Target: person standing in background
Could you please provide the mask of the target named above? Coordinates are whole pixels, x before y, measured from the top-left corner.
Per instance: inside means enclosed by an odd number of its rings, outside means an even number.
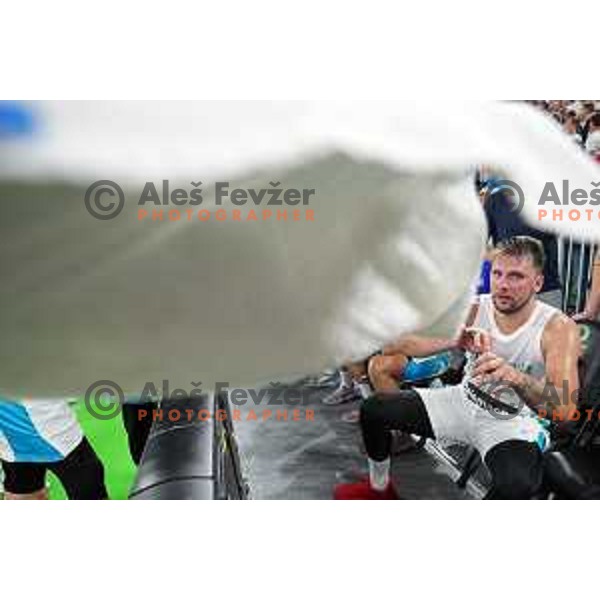
[[[108,493],[105,484],[104,467],[82,430],[67,400],[49,399],[31,399],[15,400],[0,398],[0,463],[4,476],[3,482],[4,498],[12,500],[25,499],[39,500],[48,498],[46,486],[46,473],[52,471],[62,484],[69,499],[108,499]]]
[[[572,318],[577,321],[586,320],[597,320],[600,313],[600,254],[597,250],[594,257],[592,272],[591,287],[587,296],[585,307],[583,311],[573,316]]]

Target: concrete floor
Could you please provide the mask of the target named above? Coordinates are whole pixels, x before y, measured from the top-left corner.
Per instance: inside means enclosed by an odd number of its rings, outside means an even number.
[[[251,489],[251,499],[331,499],[334,485],[355,480],[366,475],[367,461],[362,447],[359,424],[345,422],[341,417],[359,406],[358,401],[337,406],[324,405],[321,400],[332,388],[325,388],[308,391],[303,397],[305,404],[300,405],[301,415],[307,409],[314,409],[314,421],[291,420],[291,406],[268,406],[266,399],[257,407],[251,402],[239,407],[241,420],[235,422],[235,430],[240,450],[243,469]],[[469,487],[464,492],[455,485],[456,474],[445,461],[426,447],[393,456],[392,461],[393,479],[401,496],[406,499],[468,499],[476,496],[476,491]],[[288,407],[288,421],[261,418],[262,410],[282,410]],[[255,411],[259,421],[246,421],[251,409]]]

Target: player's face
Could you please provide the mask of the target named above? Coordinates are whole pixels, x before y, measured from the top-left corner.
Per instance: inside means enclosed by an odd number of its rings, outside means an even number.
[[[509,314],[517,312],[531,300],[542,288],[543,276],[534,266],[531,257],[515,257],[499,255],[493,262],[491,276],[491,292],[493,305],[500,313]]]

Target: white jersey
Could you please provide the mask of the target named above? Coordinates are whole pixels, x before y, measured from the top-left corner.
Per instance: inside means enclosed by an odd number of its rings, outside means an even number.
[[[543,332],[548,322],[561,311],[536,299],[533,312],[527,321],[513,333],[507,334],[501,332],[495,320],[493,303],[490,295],[482,295],[479,299],[479,307],[472,326],[489,332],[492,338],[491,351],[504,359],[512,366],[518,370],[537,379],[541,379],[545,373],[545,363],[541,345]],[[510,394],[503,386],[497,387],[497,384],[485,384],[480,387],[484,390],[491,389],[497,391],[502,390],[502,401],[506,402],[508,397],[511,405]],[[464,384],[469,381],[475,356],[470,356],[465,373]],[[467,394],[470,399],[475,401],[470,391],[467,386]]]
[[[419,393],[426,407],[436,438],[451,441],[465,442],[476,447],[483,458],[493,447],[510,440],[520,440],[536,444],[541,451],[545,451],[549,443],[549,435],[544,424],[516,393],[509,383],[492,382],[474,386],[471,381],[473,366],[476,356],[470,354],[462,384],[436,389],[420,389]],[[482,295],[476,317],[472,325],[489,333],[491,337],[491,351],[503,358],[515,368],[536,378],[542,378],[545,372],[545,363],[541,345],[544,330],[548,322],[561,311],[538,300],[530,317],[523,325],[511,334],[502,333],[496,323],[493,304],[489,295]]]

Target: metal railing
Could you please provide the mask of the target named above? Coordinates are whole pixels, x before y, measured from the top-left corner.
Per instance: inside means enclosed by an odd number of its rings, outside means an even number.
[[[559,238],[558,245],[559,275],[561,280],[563,304],[562,309],[567,314],[579,313],[584,309],[588,293],[590,288],[594,255],[597,249],[596,245],[575,240],[571,237],[566,238]]]

